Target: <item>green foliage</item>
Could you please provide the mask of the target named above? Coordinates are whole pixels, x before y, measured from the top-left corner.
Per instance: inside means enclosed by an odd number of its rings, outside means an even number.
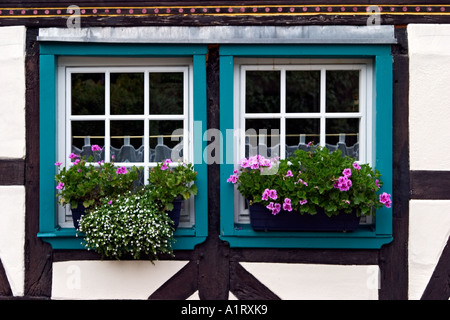
[[[58,184],[57,189],[60,190],[58,194],[60,204],[64,206],[68,204],[75,208],[80,201],[85,208],[90,208],[100,203],[100,199],[106,197],[113,197],[133,189],[133,183],[138,179],[139,170],[135,167],[128,169],[115,167],[113,163],[100,163],[97,167],[92,163],[93,158],[92,156],[87,159],[83,158],[76,161],[69,168],[63,167],[58,169],[59,173],[55,175],[55,179]],[[117,173],[126,171],[128,173]]]
[[[350,212],[356,209],[357,214],[368,215],[373,213],[372,208],[379,208],[383,203],[390,208],[390,195],[383,194],[389,196],[386,202],[379,200],[377,194],[382,184],[379,179],[381,175],[377,170],[373,170],[368,164],[358,165],[353,158],[343,157],[340,150],[331,153],[327,148],[313,146],[311,151],[297,150],[293,156],[287,159],[271,161],[260,156],[242,160],[240,171],[236,171],[227,181],[237,183],[239,192],[251,203],[260,203],[267,206],[271,203],[303,213],[314,215],[317,211],[317,207],[322,207],[328,216],[337,214],[341,211]],[[276,193],[276,200],[268,195],[271,189],[273,197]]]
[[[197,187],[194,183],[197,175],[192,164],[188,163],[188,164],[183,163],[173,167],[169,167],[170,160],[167,160],[162,163],[158,163],[156,167],[152,168],[149,173],[148,186],[147,184],[146,189],[150,190],[150,196],[153,202],[157,204],[161,209],[172,210],[173,208],[173,201],[178,198],[186,200],[190,198],[191,195],[197,195]]]
[[[159,254],[168,254],[173,256],[172,244],[175,241],[173,235],[174,230],[172,221],[166,212],[162,211],[153,200],[152,193],[143,188],[136,192],[131,192],[113,197],[102,198],[99,206],[92,210],[80,220],[80,232],[84,234],[84,244],[87,249],[95,251],[105,257],[120,258],[130,256],[135,259],[146,257],[150,260],[157,260]]]

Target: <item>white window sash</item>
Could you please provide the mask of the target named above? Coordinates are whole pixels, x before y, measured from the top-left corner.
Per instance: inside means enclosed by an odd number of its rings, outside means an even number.
[[[118,166],[144,166],[144,183],[148,180],[149,169],[158,163],[149,161],[150,139],[150,121],[154,120],[183,121],[183,161],[193,163],[192,129],[193,125],[193,73],[192,59],[179,59],[178,64],[175,59],[133,59],[111,58],[102,59],[94,58],[76,58],[72,59],[64,58],[59,61],[58,70],[57,125],[57,151],[58,161],[62,162],[64,166],[70,165],[68,157],[72,150],[71,121],[86,121],[93,120],[104,121],[105,125],[104,141],[105,155],[105,163],[111,158],[110,149],[110,120],[144,120],[143,144],[145,149],[143,162],[114,162]],[[144,73],[144,114],[134,115],[110,115],[110,73]],[[105,73],[105,114],[99,115],[71,115],[71,77],[72,73]],[[151,114],[150,109],[149,75],[156,72],[183,72],[183,114],[176,115],[170,114]],[[185,214],[180,217],[180,228],[190,228],[195,224],[194,203],[193,198],[184,202],[184,210]],[[59,227],[73,227],[69,205],[65,208],[55,203],[57,207]],[[174,162],[171,166],[177,166]]]
[[[319,145],[326,146],[326,119],[360,119],[358,139],[359,143],[359,163],[373,163],[372,154],[372,148],[374,147],[372,129],[373,116],[372,105],[372,62],[368,60],[321,60],[317,59],[303,60],[273,59],[245,59],[235,59],[234,74],[234,86],[235,98],[234,102],[235,110],[234,126],[241,135],[235,138],[234,155],[235,169],[239,169],[240,160],[245,157],[245,129],[245,119],[280,119],[280,157],[285,159],[286,140],[286,119],[320,119],[320,138]],[[247,113],[245,109],[245,71],[280,71],[280,113]],[[320,112],[292,113],[286,112],[286,73],[288,71],[320,71]],[[360,70],[359,85],[359,112],[326,112],[326,74],[328,70]],[[249,216],[248,209],[245,209],[245,201],[235,186],[235,200],[234,204],[235,222],[245,224],[249,223]],[[367,223],[372,222],[368,218]]]

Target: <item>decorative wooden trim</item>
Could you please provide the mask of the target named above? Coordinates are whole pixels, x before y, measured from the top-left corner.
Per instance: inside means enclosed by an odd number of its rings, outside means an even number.
[[[450,238],[450,236],[445,246],[438,262],[427,286],[420,300],[448,300],[450,296]]]
[[[411,174],[411,199],[430,200],[450,200],[450,171],[433,171],[411,171],[410,176]]]
[[[24,185],[25,181],[25,161],[22,159],[10,159],[8,160],[0,160],[0,185]]]
[[[201,16],[315,16],[319,15],[348,16],[362,15],[367,16],[371,14],[368,4],[328,4],[324,3],[320,4],[269,4],[253,4],[231,5],[224,4],[212,5],[189,5],[189,6],[182,4],[141,6],[143,5],[125,6],[80,6],[79,17],[95,17],[97,18],[126,16],[132,17],[171,16],[176,15],[186,16],[190,15]],[[66,19],[73,14],[67,6],[45,6],[41,7],[0,7],[0,19],[46,18],[56,18],[60,17]],[[441,16],[450,15],[450,5],[446,4],[417,4],[411,5],[395,4],[379,5],[377,14],[384,15],[410,15],[431,16],[436,15]]]

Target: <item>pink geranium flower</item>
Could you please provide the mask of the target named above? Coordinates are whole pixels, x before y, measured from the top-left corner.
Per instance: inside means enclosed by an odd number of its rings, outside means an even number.
[[[120,167],[117,169],[116,174],[125,174],[127,173],[127,169],[123,166],[121,167]]]
[[[60,182],[59,183],[56,188],[56,189],[61,190],[64,188],[64,183]]]
[[[101,151],[102,150],[100,146],[96,145],[92,145],[91,150],[95,152],[96,151]]]

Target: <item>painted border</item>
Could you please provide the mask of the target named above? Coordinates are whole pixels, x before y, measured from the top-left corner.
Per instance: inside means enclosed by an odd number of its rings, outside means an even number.
[[[390,45],[222,45],[220,49],[220,74],[221,78],[220,87],[220,126],[224,139],[225,150],[224,159],[235,159],[226,152],[234,149],[232,137],[227,137],[226,130],[234,128],[233,111],[233,105],[234,57],[248,57],[333,58],[370,58],[374,60],[374,81],[376,88],[374,99],[376,118],[374,133],[376,137],[375,152],[376,156],[374,167],[382,172],[384,181],[383,190],[392,194],[392,183],[393,179],[392,170],[393,113],[392,102],[393,64]],[[234,221],[234,207],[228,205],[234,197],[234,187],[225,181],[234,168],[233,164],[225,163],[220,166],[220,185],[221,239],[228,242],[231,247],[299,248],[340,248],[363,249],[377,249],[393,240],[392,233],[392,209],[383,208],[377,211],[375,230],[366,229],[362,228],[352,233],[331,233],[273,232],[267,233],[254,231],[247,225],[236,225]]]
[[[125,45],[121,44],[107,45],[98,44],[48,43],[40,43],[40,64],[39,68],[40,82],[40,177],[39,186],[40,190],[39,223],[39,230],[38,237],[51,244],[53,249],[85,249],[81,244],[81,238],[76,237],[76,232],[74,228],[60,228],[57,224],[55,209],[55,182],[54,182],[56,154],[56,78],[57,58],[64,55],[83,56],[174,57],[189,56],[193,58],[193,68],[194,88],[193,92],[194,110],[194,122],[199,121],[206,124],[206,62],[207,46],[201,45]],[[195,198],[195,227],[187,229],[180,228],[175,233],[176,241],[173,246],[173,250],[193,250],[196,245],[205,241],[208,233],[208,222],[207,218],[208,206],[207,165],[202,159],[202,154],[194,153],[194,166],[198,174],[197,180],[198,194]],[[203,130],[197,130],[194,134],[194,140],[202,150],[206,147],[206,143],[203,139]]]

